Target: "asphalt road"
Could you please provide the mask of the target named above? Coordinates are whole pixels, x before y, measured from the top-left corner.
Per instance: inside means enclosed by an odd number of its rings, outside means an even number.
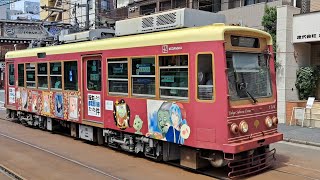
[[[36,129],[28,128],[18,124],[6,121],[0,120],[0,134],[6,134],[57,154],[75,161],[73,162],[69,161],[46,152],[41,151],[24,144],[0,136],[0,163],[13,170],[22,176],[28,179],[115,179],[113,177],[121,179],[181,179],[185,180],[192,179],[212,179],[212,178],[181,169],[173,166],[162,163],[158,163],[148,159],[134,156],[123,152],[119,152],[105,147],[92,145],[84,142],[60,135],[54,134]],[[275,170],[270,170],[248,179],[291,179],[289,180],[302,179],[320,179],[320,148],[293,144],[281,142],[273,145],[277,150],[277,162],[275,166]],[[91,170],[74,162],[77,162],[96,169],[104,173],[113,176],[109,177],[96,171]]]

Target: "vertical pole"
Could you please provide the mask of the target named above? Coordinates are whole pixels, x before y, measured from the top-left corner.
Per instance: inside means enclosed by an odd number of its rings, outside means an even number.
[[[88,30],[89,30],[90,23],[89,20],[89,4],[90,0],[87,0],[86,9],[86,22],[85,29]]]

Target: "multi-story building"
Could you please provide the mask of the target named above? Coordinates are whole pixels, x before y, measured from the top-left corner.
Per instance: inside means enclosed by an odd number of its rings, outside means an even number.
[[[40,10],[40,5],[39,0],[23,0],[19,1],[13,1],[10,3],[11,7],[11,11],[12,10],[20,13],[12,13],[12,15],[10,17],[11,20],[22,19],[39,20],[40,18],[40,14],[39,16]]]
[[[0,3],[0,19],[9,19],[8,12],[9,14],[10,8],[11,0],[1,0]]]

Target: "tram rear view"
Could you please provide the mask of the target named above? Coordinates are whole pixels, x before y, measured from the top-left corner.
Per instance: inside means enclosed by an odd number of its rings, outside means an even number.
[[[277,107],[276,84],[274,59],[272,47],[272,38],[266,33],[249,33],[239,31],[235,32],[226,32],[225,37],[225,49],[226,65],[227,69],[226,74],[228,82],[228,126],[229,130],[228,143],[225,147],[225,159],[228,160],[231,171],[228,176],[241,176],[255,172],[268,167],[274,159],[275,150],[269,150],[269,144],[283,140],[283,135],[277,132],[277,126],[278,122],[277,113]]]

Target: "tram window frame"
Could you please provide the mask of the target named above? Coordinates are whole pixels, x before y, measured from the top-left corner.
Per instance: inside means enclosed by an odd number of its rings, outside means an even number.
[[[8,70],[9,68],[8,76],[9,74],[8,78],[8,82],[9,86],[14,86],[15,82],[14,84],[15,80],[14,73],[14,65],[15,64],[12,63],[8,64]]]
[[[75,61],[65,61],[63,62],[64,74],[64,90],[74,91],[78,91],[79,84],[78,77],[78,61],[74,60]],[[70,69],[67,69],[70,67],[67,65],[66,64],[68,63],[75,63],[76,66],[70,66],[71,67],[75,67],[75,69],[71,68],[72,72],[72,76],[70,77]],[[73,79],[70,82],[70,78]]]
[[[198,53],[196,57],[196,93],[197,101],[212,102],[214,101],[215,97],[215,82],[214,61],[214,57],[213,53]],[[207,63],[202,64],[200,63],[205,62]],[[209,87],[212,91],[210,93]],[[199,95],[200,92],[204,94]],[[206,97],[202,96],[207,96],[207,99]],[[208,98],[211,97],[210,99]]]
[[[37,85],[38,89],[49,89],[49,83],[48,76],[49,72],[48,63],[46,62],[40,62],[42,63],[37,63]],[[39,79],[43,79],[42,78],[45,80],[46,80],[47,87],[44,87],[40,86]],[[46,73],[43,73],[40,71],[39,64],[40,66],[45,64],[45,66],[41,67],[41,68],[45,67],[46,69]]]
[[[50,66],[49,70],[50,76],[49,74],[50,80],[50,89],[53,90],[62,90],[63,88],[63,80],[62,75],[63,69],[62,64],[64,63],[60,62],[50,62],[49,65]],[[59,66],[57,66],[58,70],[52,69],[55,68],[54,64],[60,64],[60,69],[59,71]],[[57,85],[61,87],[62,88],[56,88],[56,83],[58,83],[59,82],[59,78],[60,78],[60,84]],[[54,72],[58,72],[59,73],[54,73]],[[55,79],[57,80],[52,80]],[[60,74],[59,72],[60,70]],[[54,81],[54,85],[53,83]]]
[[[27,88],[32,88],[36,89],[37,87],[36,88],[37,82],[36,84],[37,80],[36,82],[37,73],[36,68],[37,70],[37,64],[35,63],[26,63],[25,67],[26,75],[26,84]],[[30,75],[30,71],[32,73],[31,76],[33,73],[34,79],[35,80],[28,81],[28,76]],[[27,83],[34,84],[31,86]]]
[[[189,88],[189,67],[190,63],[189,56],[188,54],[173,54],[175,55],[171,55],[159,56],[159,88],[160,90],[159,95],[160,99],[169,100],[188,101],[190,96],[189,93],[190,93]],[[166,75],[171,73],[173,72],[177,72],[180,77],[179,81],[180,85],[175,87],[174,84],[177,84],[176,79],[178,74],[174,74],[172,79],[172,75]],[[165,95],[162,95],[162,91],[166,92],[166,94],[176,94],[181,95],[183,91],[186,96]],[[171,84],[165,85],[161,85],[161,83],[173,83]],[[186,83],[186,86],[181,86],[182,83]],[[185,79],[187,81],[181,81],[181,79]],[[186,75],[185,76],[182,74],[186,73]],[[163,72],[167,72],[168,73],[163,73]],[[175,71],[172,70],[177,70]],[[161,78],[164,77],[163,79]],[[166,90],[171,90],[169,91]]]
[[[102,61],[99,59],[90,59],[86,61],[87,81],[87,90],[90,91],[101,91],[102,89]],[[88,62],[92,61],[94,62],[96,61],[100,62],[96,65],[97,64],[93,64],[90,67]],[[93,72],[93,67],[96,66],[95,70],[94,71],[96,71],[98,76],[92,76],[93,75],[97,75],[90,72]],[[99,86],[89,86],[91,82],[92,81],[96,83],[91,83]],[[92,78],[96,78],[98,77],[98,80],[92,80]],[[91,69],[89,72],[89,66]],[[98,82],[99,81],[101,82]]]
[[[130,76],[131,82],[131,95],[136,97],[140,97],[155,98],[156,96],[156,57],[154,56],[146,56],[144,57],[132,57],[131,60],[131,78]],[[140,81],[144,84],[139,86],[140,87],[142,86],[140,93],[134,93],[137,92],[134,88],[135,84],[140,82],[138,81]],[[152,87],[152,81],[153,79],[153,88],[149,89],[151,84]],[[145,79],[152,79],[149,84],[148,85],[148,80]],[[140,71],[144,71],[143,74],[140,74]],[[147,91],[147,93],[143,93],[142,91]],[[138,63],[135,62],[138,61]],[[136,79],[136,81],[133,80]]]
[[[18,87],[25,87],[25,64],[23,63],[21,64],[18,64]],[[22,64],[22,70],[20,68]],[[21,73],[22,71],[22,76],[21,77]]]
[[[107,76],[108,86],[108,95],[115,95],[128,96],[129,94],[129,63],[128,58],[109,58],[111,59],[107,59],[107,66],[108,72]],[[124,66],[126,63],[126,73],[120,73],[119,75],[111,74],[109,74],[115,70],[110,71],[113,67],[111,66],[116,64],[121,64]],[[120,87],[120,89],[125,90],[125,92],[117,91],[111,91],[111,86],[113,87],[115,86],[114,83],[119,84],[120,86],[124,85],[125,81],[126,83],[126,91],[125,88]],[[121,68],[125,68],[125,67],[123,67]],[[114,76],[112,77],[109,76]],[[122,76],[124,77],[121,77]]]

